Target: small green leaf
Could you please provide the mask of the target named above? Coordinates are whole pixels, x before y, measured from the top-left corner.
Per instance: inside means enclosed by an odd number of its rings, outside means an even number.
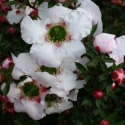
[[[88,73],[87,72],[86,68],[81,64],[77,62],[75,62],[75,64],[77,68],[78,69],[84,74]]]
[[[100,65],[103,71],[103,72],[107,72],[108,70],[106,64],[104,62],[100,62]]]
[[[96,105],[99,109],[100,107],[100,105],[101,101],[99,100],[95,100]]]
[[[15,1],[8,1],[10,2],[6,2],[4,5],[8,6],[11,5],[18,3]]]
[[[115,60],[111,58],[105,58],[101,60],[104,62],[112,63],[116,61]]]
[[[92,28],[90,35],[89,34],[90,37],[93,36],[93,35],[95,32],[97,28],[98,24],[95,24]]]
[[[103,74],[99,76],[99,79],[104,80],[106,80],[107,79],[109,75],[107,74]]]
[[[6,96],[8,93],[10,88],[10,84],[6,84],[3,90],[3,94]]]
[[[0,34],[0,44],[2,40],[2,34]]]
[[[84,78],[87,83],[91,77],[90,75],[85,75]]]
[[[48,4],[48,8],[50,8],[56,5],[56,0],[49,0]]]
[[[82,105],[87,105],[91,107],[92,105],[91,99],[87,98],[85,98],[82,103]]]

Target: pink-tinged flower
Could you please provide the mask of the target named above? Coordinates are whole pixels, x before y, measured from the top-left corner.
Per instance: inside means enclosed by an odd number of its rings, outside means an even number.
[[[11,27],[7,29],[7,33],[10,34],[15,34],[16,31],[15,28]]]
[[[124,83],[125,81],[125,71],[122,69],[116,69],[116,70],[112,72],[111,77],[112,77],[112,81],[118,85],[120,85]]]
[[[38,19],[39,20],[33,20],[28,16],[27,16],[22,20],[21,25],[21,29],[22,37],[25,42],[29,44],[33,44],[30,51],[32,57],[36,59],[39,65],[44,65],[50,67],[57,67],[60,65],[64,58],[75,58],[75,60],[79,58],[80,58],[80,56],[86,52],[85,48],[81,41],[82,38],[87,36],[90,33],[92,26],[91,22],[87,14],[87,12],[82,10],[83,9],[72,10],[64,7],[60,5],[61,6],[55,6],[51,8],[48,9],[48,5],[45,1],[43,4],[42,3],[38,9],[38,11],[39,15],[42,20]]]
[[[12,59],[11,58],[7,58],[3,61],[2,66],[3,69],[8,69],[10,66],[14,64]]]
[[[21,82],[17,85],[14,83],[10,84],[10,89],[8,94],[7,95],[7,96],[11,102],[12,102],[14,106],[14,110],[17,112],[23,112],[28,114],[29,116],[30,117],[35,120],[38,120],[42,118],[46,115],[43,109],[44,108],[42,104],[41,105],[41,100],[44,100],[44,98],[47,93],[47,90],[46,92],[45,87],[41,86],[36,83],[30,78],[28,77],[27,79],[22,82]],[[2,91],[5,85],[4,83],[1,88],[2,88]]]
[[[77,0],[79,1],[75,4],[78,6],[80,4],[79,8],[81,8],[85,10],[89,13],[90,18],[92,22],[92,25],[98,24],[97,29],[94,34],[94,36],[95,36],[101,33],[102,31],[102,25],[101,12],[99,8],[93,1],[89,0]]]
[[[112,53],[117,47],[117,43],[115,37],[116,36],[112,34],[102,33],[96,36],[95,37],[93,43],[93,45],[98,52],[103,53]]]

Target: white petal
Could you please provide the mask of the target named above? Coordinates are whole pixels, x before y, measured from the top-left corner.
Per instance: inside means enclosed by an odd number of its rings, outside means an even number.
[[[97,24],[98,22],[98,26],[96,32],[94,33],[94,37],[95,36],[102,32],[102,23],[101,16],[101,12],[99,8],[93,1],[89,0],[79,0],[77,3],[78,6],[81,2],[80,8],[82,8],[89,12],[91,15],[91,17],[93,25]]]
[[[61,64],[60,67],[61,70],[66,70],[75,71],[76,69],[75,62],[74,64],[75,60],[74,59],[69,57],[70,58],[64,58],[64,59]]]
[[[39,65],[44,65],[48,67],[58,67],[59,66],[61,62],[57,57],[56,55],[57,51],[57,47],[54,45],[50,43],[46,43],[43,45],[37,44],[33,44],[30,51],[32,57],[35,58]]]
[[[25,16],[21,23],[21,31],[22,37],[25,42],[29,44],[36,43],[43,43],[45,40],[46,31],[45,26],[41,20],[37,20],[35,22],[35,20],[33,21],[29,16]]]
[[[28,114],[29,116],[30,117],[35,120],[38,120],[44,117],[45,117],[46,114],[45,113],[43,109],[43,106],[40,104],[36,102],[28,100],[22,100],[20,101],[16,101],[14,104],[14,110],[17,112],[24,112]]]
[[[67,97],[69,97],[67,98],[73,101],[77,101],[77,94],[79,90],[75,89],[76,90],[72,90]]]
[[[51,86],[55,86],[59,83],[57,83],[58,81],[55,76],[48,74],[50,73],[44,72],[36,72],[31,75],[32,76],[32,80],[33,78],[36,82],[36,83],[47,87]]]
[[[117,40],[117,49],[112,53],[116,53],[120,55],[125,55],[125,35],[124,35],[120,37],[119,37],[115,40]]]
[[[15,83],[11,83],[10,86],[9,92],[8,92],[7,96],[12,103],[13,101],[14,103],[15,99],[19,98],[19,97],[21,93],[20,89],[16,87],[16,84]],[[2,92],[6,84],[4,82],[1,87],[2,90]]]
[[[17,79],[17,80],[22,76],[25,74],[19,69],[15,66],[14,67],[14,68],[11,74],[13,78],[13,79]]]
[[[17,59],[16,55],[15,57],[13,53],[11,53],[12,59],[15,65]]]
[[[41,19],[45,20],[50,19],[51,21],[51,23],[56,23],[60,21],[60,17],[62,17],[67,13],[71,11],[71,10],[62,6],[55,6],[51,8],[48,9],[48,3],[46,2],[44,2],[39,6],[38,11],[39,15],[41,18]]]
[[[79,89],[83,88],[86,83],[86,81],[84,80],[77,80],[77,84],[76,88]]]
[[[74,10],[73,9],[71,13],[70,11],[67,15],[63,16],[65,17],[63,18],[67,25],[67,29],[71,35],[72,35],[73,39],[78,39],[80,40],[90,34],[92,28],[92,24],[90,19],[89,18],[86,13],[88,12],[86,12],[79,8],[80,9]]]
[[[59,108],[61,111],[61,112],[67,109],[70,109],[72,106],[73,108],[73,106],[72,102],[68,101],[67,102],[63,102],[59,104]]]
[[[68,42],[63,43],[61,47],[65,53],[64,57],[62,58],[70,57],[71,58],[75,58],[75,60],[79,59],[81,56],[82,55],[86,52],[85,46],[84,45],[81,41],[77,41],[73,40],[74,41]],[[58,52],[57,54],[59,54]]]
[[[64,72],[60,72],[62,73],[58,75],[57,78],[59,81],[60,82],[58,86],[57,87],[57,88],[61,89],[65,89],[63,90],[67,91],[74,89],[77,85],[79,83],[76,81],[77,77],[75,74],[70,71],[62,71]]]
[[[65,91],[57,88],[55,87],[51,87],[51,89],[49,90],[53,91],[51,92],[59,96],[60,97],[66,97],[64,96],[68,95],[69,91]]]
[[[19,55],[17,59],[15,65],[18,69],[22,70],[22,72],[23,72],[27,75],[29,75],[35,71],[37,70],[38,66],[38,64],[34,61],[36,60],[32,59],[29,53],[23,53],[19,54]]]
[[[90,60],[86,57],[83,57],[79,59],[79,63],[83,65],[85,67],[86,67],[86,63]]]

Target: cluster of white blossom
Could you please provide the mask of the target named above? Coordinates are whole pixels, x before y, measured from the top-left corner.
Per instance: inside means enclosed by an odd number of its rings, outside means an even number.
[[[13,82],[10,86],[10,90],[7,96],[14,105],[14,110],[17,112],[24,112],[28,114],[33,120],[38,120],[46,116],[46,114],[59,113],[74,106],[73,105],[72,101],[76,101],[79,89],[83,88],[86,83],[84,80],[77,80],[79,72],[75,66],[75,62],[79,62],[85,65],[88,59],[80,57],[87,51],[85,47],[81,40],[89,35],[92,29],[92,25],[98,24],[96,32],[94,34],[95,40],[94,38],[93,44],[97,51],[101,53],[107,53],[112,58],[116,61],[116,65],[122,63],[125,53],[124,47],[125,45],[125,37],[123,36],[115,39],[115,35],[110,34],[102,33],[102,26],[101,13],[98,6],[90,0],[78,0],[76,5],[80,5],[74,10],[65,7],[60,4],[55,6],[51,8],[48,8],[48,2],[43,2],[38,8],[38,16],[40,17],[34,20],[28,15],[32,10],[26,6],[18,10],[17,7],[19,5],[13,5],[12,10],[8,12],[7,18],[10,24],[17,23],[21,21],[21,29],[22,39],[27,43],[32,45],[29,53],[20,53],[17,58],[12,54],[13,61],[15,65],[12,74],[13,79],[19,80],[21,76],[26,76],[26,79],[17,84]],[[107,63],[107,67],[111,65]],[[5,84],[1,87],[4,88]],[[34,2],[33,0],[29,2]]]

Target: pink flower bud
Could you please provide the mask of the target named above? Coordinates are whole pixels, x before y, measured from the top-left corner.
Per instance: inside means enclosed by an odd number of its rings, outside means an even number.
[[[116,87],[116,84],[113,82],[111,86],[111,90],[113,91]]]
[[[93,98],[97,99],[98,100],[103,98],[104,97],[104,93],[100,90],[94,90],[92,94]]]
[[[116,69],[116,70],[112,72],[111,76],[113,81],[114,82],[119,85],[121,85],[124,81],[125,83],[125,73],[123,69]]]
[[[7,29],[7,33],[9,34],[13,34],[17,31],[12,27],[11,27]]]
[[[56,0],[57,2],[62,3],[66,2],[68,0]]]
[[[10,10],[10,6],[3,6],[1,7],[2,11],[7,12]]]
[[[8,69],[10,66],[14,64],[12,59],[11,58],[7,58],[3,61],[2,66],[3,69]]]
[[[38,12],[39,11],[33,10],[30,12],[30,16],[33,18],[38,16]]]
[[[110,123],[106,120],[101,120],[99,123],[99,125],[110,125]]]
[[[0,16],[0,22],[4,22],[6,18],[5,16]]]
[[[102,33],[96,36],[95,37],[93,43],[93,45],[98,52],[103,53],[110,53],[114,50],[116,49],[116,44],[115,35],[104,33]]]

